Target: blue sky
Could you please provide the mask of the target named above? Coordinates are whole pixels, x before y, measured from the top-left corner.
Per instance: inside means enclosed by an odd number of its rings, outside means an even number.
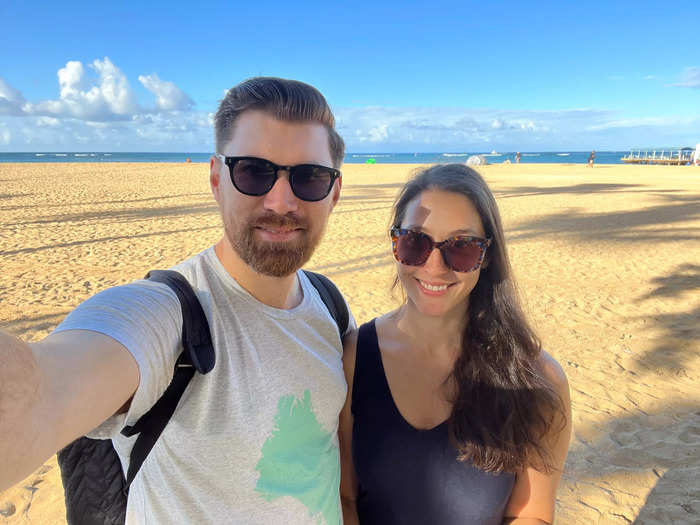
[[[663,146],[690,146],[700,142],[700,31],[697,2],[439,2],[205,2],[7,2],[0,3],[0,151],[154,151],[209,152],[213,146],[211,116],[227,88],[252,75],[268,75],[299,79],[318,87],[332,105],[349,152],[390,152],[600,150]]]

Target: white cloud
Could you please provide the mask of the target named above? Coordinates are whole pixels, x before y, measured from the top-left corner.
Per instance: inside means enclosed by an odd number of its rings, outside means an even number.
[[[11,86],[2,78],[0,78],[0,114],[14,115],[18,115],[22,113],[22,107],[25,102],[24,98],[20,92]]]
[[[47,127],[55,127],[59,126],[61,121],[59,119],[52,117],[47,117],[43,116],[38,118],[36,122],[38,126]]]
[[[432,148],[478,149],[486,144],[523,144],[558,139],[557,134],[580,128],[582,122],[592,125],[608,119],[608,113],[594,110],[578,109],[563,111],[508,111],[504,110],[426,107],[420,108],[372,107],[361,108],[341,108],[337,110],[339,133],[346,138],[349,149],[361,150],[372,144],[382,144],[385,148],[393,148],[424,150]]]
[[[213,132],[204,113],[191,113],[173,113],[158,115],[139,115],[133,120],[120,120],[104,122],[83,121],[75,118],[62,118],[39,116],[4,117],[0,119],[0,151],[73,151],[78,150],[107,151],[210,151],[213,146]]]
[[[40,115],[58,117],[68,117],[82,120],[99,121],[118,120],[128,118],[134,113],[140,111],[126,76],[106,56],[102,61],[96,59],[89,67],[97,73],[98,78],[94,85],[90,85],[90,79],[86,78],[86,72],[82,63],[78,61],[68,61],[65,67],[60,69],[57,74],[60,91],[58,100],[48,100],[35,103],[29,103],[24,106],[25,113],[33,115]]]
[[[378,124],[368,130],[368,133],[361,138],[372,142],[377,143],[386,140],[388,137],[388,124]]]
[[[162,80],[155,74],[150,75],[140,75],[138,78],[145,88],[152,92],[156,97],[156,104],[157,108],[165,111],[180,110],[185,111],[190,109],[195,104],[185,93],[172,82]]]
[[[681,81],[678,83],[672,85],[679,87],[693,88],[700,89],[700,67],[694,66],[692,67],[686,67],[681,76]]]
[[[629,118],[612,120],[599,124],[587,126],[585,129],[588,131],[598,131],[612,129],[619,129],[630,128],[676,126],[689,125],[698,120],[691,117],[640,117],[638,118]]]
[[[696,138],[700,123],[700,118],[669,116],[665,118],[647,118],[623,115],[615,111],[580,108],[556,111],[451,108],[441,107],[405,108],[372,106],[368,107],[338,108],[336,112],[339,131],[346,141],[348,151],[361,152],[462,151],[561,150],[580,151],[588,149],[622,149],[647,144],[673,145],[698,142]]]
[[[0,145],[9,145],[12,137],[10,131],[3,124],[1,128],[0,126]]]
[[[155,73],[138,76],[138,81],[155,97],[149,102],[138,102],[126,75],[107,57],[86,65],[78,61],[70,61],[57,72],[58,92],[56,99],[27,101],[19,90],[0,78],[0,147],[6,151],[91,149],[95,151],[209,151],[213,146],[213,112],[193,111],[194,101],[172,82],[162,79]],[[449,107],[404,107],[356,106],[336,109],[339,134],[346,140],[348,151],[482,151],[496,149],[500,151],[613,149],[652,144],[696,144],[700,118],[670,116],[661,119],[586,108],[552,111]],[[685,87],[700,87],[700,68],[686,68],[681,85]]]
[[[57,73],[60,98],[35,102],[26,102],[22,94],[0,78],[0,114],[12,115],[41,116],[56,118],[72,118],[84,121],[97,122],[106,122],[122,120],[131,120],[134,115],[156,113],[167,111],[189,111],[194,104],[191,98],[172,82],[162,80],[155,74],[138,77],[140,82],[155,95],[155,107],[140,107],[126,75],[107,56],[102,60],[96,59],[86,67],[79,61],[69,61]]]
[[[145,149],[160,151],[209,151],[213,142],[212,122],[213,114],[192,111],[194,101],[173,83],[159,78],[156,74],[138,76],[139,80],[156,98],[151,104],[139,104],[126,76],[109,58],[105,58],[86,65],[79,61],[69,61],[57,72],[58,98],[27,102],[22,93],[0,77],[0,115],[6,116],[0,122],[0,146],[9,151],[40,150],[69,150],[77,148],[110,151],[139,151]]]
[[[106,56],[103,61],[95,60],[92,66],[99,74],[100,78],[100,89],[102,96],[107,104],[114,114],[122,115],[132,113],[138,109],[126,77]]]

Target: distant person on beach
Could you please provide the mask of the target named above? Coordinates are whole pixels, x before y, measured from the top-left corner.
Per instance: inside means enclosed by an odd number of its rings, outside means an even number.
[[[521,154],[520,152],[516,152],[515,159],[516,163],[520,163],[521,159]]]
[[[588,161],[588,167],[593,167],[595,159],[595,150],[594,150],[589,154]]]
[[[340,522],[338,416],[345,400],[346,386],[342,368],[341,333],[319,293],[300,268],[308,261],[318,244],[340,194],[344,144],[334,127],[334,115],[320,91],[298,81],[262,77],[249,79],[229,90],[220,104],[214,120],[217,152],[210,159],[210,185],[223,221],[222,238],[215,245],[175,266],[194,288],[209,322],[216,358],[215,367],[206,375],[198,374],[191,380],[172,418],[130,486],[125,523],[211,523],[300,524]],[[143,280],[103,291],[80,305],[43,341],[29,344],[0,331],[0,491],[18,482],[64,446],[93,429],[92,436],[111,438],[123,466],[128,464],[134,440],[119,433],[152,407],[170,382],[180,352],[183,315],[176,295],[162,283]]]
[[[459,163],[426,168],[404,186],[394,206],[390,233],[397,270],[395,286],[400,285],[405,299],[402,306],[363,325],[345,339],[344,365],[349,391],[340,421],[342,472],[341,489],[345,524],[441,524],[553,523],[555,496],[567,453],[571,431],[570,397],[567,379],[560,365],[546,352],[528,324],[518,302],[497,205],[491,192],[477,172]]]

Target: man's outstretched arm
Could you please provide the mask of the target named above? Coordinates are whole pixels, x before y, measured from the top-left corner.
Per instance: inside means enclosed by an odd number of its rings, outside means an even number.
[[[52,334],[39,343],[29,344],[7,333],[0,333],[0,491],[8,488],[30,474],[53,454],[78,437],[90,431],[116,412],[130,400],[139,383],[139,372],[136,362],[127,349],[112,338],[95,332],[80,330],[70,330]]]

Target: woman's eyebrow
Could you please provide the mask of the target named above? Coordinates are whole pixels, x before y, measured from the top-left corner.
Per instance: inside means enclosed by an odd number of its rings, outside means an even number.
[[[449,233],[447,237],[451,237],[464,235],[476,237],[482,237],[483,235],[472,229],[467,228],[465,229],[461,229],[455,230]],[[406,229],[428,233],[421,225],[413,225],[409,224],[404,228]]]
[[[468,235],[470,236],[481,237],[482,235],[475,230],[469,229],[459,229],[461,230],[456,230],[450,233],[450,236]]]

